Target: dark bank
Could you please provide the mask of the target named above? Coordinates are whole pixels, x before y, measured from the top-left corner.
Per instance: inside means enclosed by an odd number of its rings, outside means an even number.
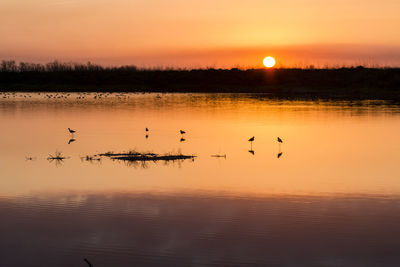
[[[266,93],[272,96],[290,98],[330,98],[353,99],[377,99],[396,100],[400,99],[400,68],[366,68],[361,66],[346,68],[318,69],[253,69],[243,70],[235,68],[231,69],[141,69],[134,66],[107,67],[90,63],[84,64],[53,62],[45,64],[39,64],[10,61],[2,61],[0,69],[0,91],[83,91],[112,92],[116,91],[127,92],[193,92],[216,93]]]

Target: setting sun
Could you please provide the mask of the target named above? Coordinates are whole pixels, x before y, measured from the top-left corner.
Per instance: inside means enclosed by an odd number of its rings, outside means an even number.
[[[264,58],[263,63],[265,67],[270,68],[274,66],[276,62],[274,58],[270,56]]]

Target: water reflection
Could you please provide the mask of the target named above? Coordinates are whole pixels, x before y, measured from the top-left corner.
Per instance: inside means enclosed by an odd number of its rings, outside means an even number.
[[[68,144],[70,144],[76,141],[76,139],[75,138],[71,138],[68,140]]]
[[[95,266],[293,266],[397,266],[400,261],[399,248],[400,199],[375,196],[347,196],[325,197],[268,196],[261,198],[236,198],[213,195],[198,195],[106,194],[89,194],[44,194],[22,198],[4,198],[0,200],[0,209],[8,215],[2,217],[0,231],[0,266],[85,266],[82,258],[87,258]]]
[[[283,142],[281,138],[280,140],[279,136],[277,140],[278,142],[278,151],[277,158],[279,159],[283,154],[282,150],[281,149],[281,145]]]
[[[2,130],[0,141],[0,210],[5,214],[0,221],[0,266],[87,266],[83,258],[89,259],[96,266],[351,266],[397,266],[400,261],[397,251],[399,247],[400,159],[397,154],[400,149],[400,110],[398,105],[383,101],[343,102],[315,101],[291,101],[252,95],[156,94],[49,93],[21,95],[16,93],[0,99],[0,123]],[[79,142],[72,144],[75,137],[67,130],[68,125],[79,131]],[[181,155],[197,155],[184,161],[178,159]],[[100,156],[109,150],[110,160]],[[177,142],[189,135],[190,142]],[[257,137],[255,145],[249,138],[253,135]],[[64,151],[49,155],[48,151]],[[169,160],[159,161],[157,155]],[[391,146],[381,145],[386,140]],[[124,154],[119,151],[132,151]]]
[[[275,192],[297,194],[352,193],[381,193],[400,194],[400,186],[397,182],[399,159],[395,153],[400,150],[400,142],[396,135],[400,128],[399,106],[383,101],[348,101],[340,102],[318,101],[290,101],[250,95],[164,94],[158,99],[155,94],[105,94],[85,93],[69,94],[55,93],[29,94],[28,98],[18,96],[0,100],[0,123],[3,127],[0,142],[0,167],[4,178],[0,190],[0,195],[26,194],[32,190],[73,190],[77,188],[114,191],[135,189],[148,190],[159,189],[170,191],[185,189],[196,190],[224,190],[246,193],[262,193]],[[101,164],[82,164],[81,157],[112,151],[126,151],[130,149],[155,153],[181,153],[198,156],[194,164],[169,164],[167,169],[164,164],[147,164],[145,172],[134,173],[138,179],[130,179],[132,172],[126,164],[105,161]],[[71,158],[55,171],[45,160],[48,156],[47,151],[63,151]],[[231,156],[223,161],[215,161],[209,156],[215,151],[223,151]],[[79,132],[79,145],[73,145],[71,139],[78,140],[67,131],[68,125]],[[28,154],[38,158],[34,163],[22,167]],[[390,140],[391,146],[382,146],[381,140]],[[152,138],[143,139],[144,132],[149,134],[151,128]],[[284,149],[276,140],[279,135],[284,142]],[[190,133],[190,143],[186,137],[181,131]],[[253,136],[258,138],[253,142],[246,142]],[[387,155],[384,159],[376,155]],[[24,134],[29,130],[29,138]]]
[[[178,168],[182,168],[182,164],[186,161],[183,159],[177,159],[173,160],[165,160],[161,161],[153,160],[152,161],[148,160],[133,160],[135,161],[129,160],[123,160],[122,162],[125,166],[130,167],[137,169],[147,169],[153,166],[161,165],[166,166],[177,166]],[[194,162],[195,158],[190,158],[191,162]],[[118,160],[112,159],[115,163]]]

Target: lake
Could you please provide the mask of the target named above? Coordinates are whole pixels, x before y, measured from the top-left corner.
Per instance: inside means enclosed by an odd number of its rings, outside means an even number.
[[[270,99],[268,95],[238,94],[37,93],[0,93],[0,123],[1,127],[0,150],[0,266],[89,266],[82,260],[86,258],[96,267],[107,266],[400,266],[400,230],[400,105],[384,101],[347,101]],[[196,155],[193,159],[169,161],[123,161],[95,156],[92,161],[85,157],[108,152],[127,152],[132,150],[144,153]],[[60,153],[67,158],[53,161],[47,157]],[[71,135],[67,128],[77,130]],[[284,143],[276,142],[279,136]],[[247,141],[254,136],[254,142]]]

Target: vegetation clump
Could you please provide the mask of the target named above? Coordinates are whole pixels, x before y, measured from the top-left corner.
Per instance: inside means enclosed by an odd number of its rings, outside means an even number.
[[[171,153],[160,155],[161,154],[149,153],[140,153],[132,150],[132,151],[127,152],[123,153],[117,153],[109,152],[97,155],[103,157],[107,157],[114,160],[131,161],[173,161],[178,160],[193,159],[197,156],[193,155],[186,155],[179,153],[175,154]]]
[[[49,153],[49,157],[46,159],[51,160],[63,160],[68,158],[64,156],[63,156],[62,152],[56,151],[54,155],[50,154]]]

